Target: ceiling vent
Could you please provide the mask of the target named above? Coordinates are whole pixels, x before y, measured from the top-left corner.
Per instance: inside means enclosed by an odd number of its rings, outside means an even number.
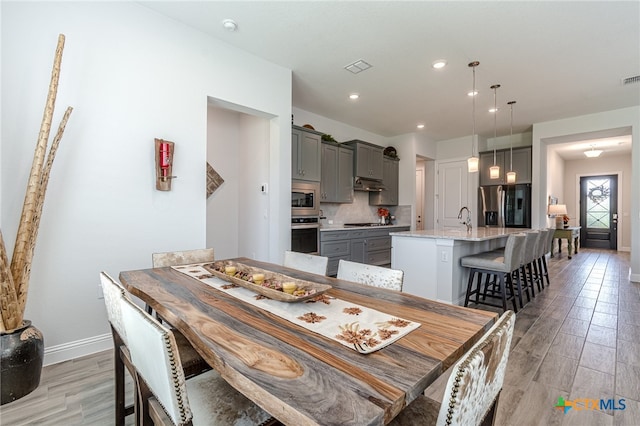
[[[638,83],[640,82],[640,75],[635,76],[622,79],[622,84],[625,85],[631,84]]]
[[[368,69],[372,67],[370,64],[362,60],[358,60],[358,61],[352,63],[344,67],[347,71],[349,71],[354,74],[357,74]]]

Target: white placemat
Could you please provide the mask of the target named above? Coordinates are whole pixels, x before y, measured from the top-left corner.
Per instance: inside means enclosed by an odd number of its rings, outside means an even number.
[[[202,266],[208,263],[173,266],[176,271],[183,273],[245,302],[265,310],[291,322],[336,341],[363,354],[371,353],[392,343],[419,327],[419,323],[410,321],[369,308],[328,296],[323,294],[314,299],[298,303],[290,303],[273,300],[244,288],[223,280],[213,275]]]

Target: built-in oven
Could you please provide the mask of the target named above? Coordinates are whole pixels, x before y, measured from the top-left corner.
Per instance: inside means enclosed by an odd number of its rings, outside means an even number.
[[[314,254],[319,254],[319,218],[317,217],[292,217],[291,236],[291,250],[296,252]]]
[[[319,216],[320,190],[320,182],[315,182],[292,180],[291,193],[291,217],[308,216]]]

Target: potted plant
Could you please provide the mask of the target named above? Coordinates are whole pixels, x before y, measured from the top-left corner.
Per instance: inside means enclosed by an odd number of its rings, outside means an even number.
[[[0,231],[0,360],[1,371],[0,382],[1,398],[0,405],[19,399],[34,390],[39,385],[44,353],[44,340],[41,332],[24,318],[31,267],[46,190],[53,162],[72,108],[68,106],[47,154],[52,117],[54,109],[65,37],[60,33],[58,40],[49,89],[42,122],[30,172],[12,258],[10,263],[1,230]]]

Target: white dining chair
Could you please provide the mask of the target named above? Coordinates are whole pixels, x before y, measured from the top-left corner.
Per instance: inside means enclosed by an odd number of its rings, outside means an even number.
[[[124,298],[130,300],[128,291],[118,282],[105,272],[100,272],[100,278],[108,320],[111,326],[114,349],[114,370],[116,409],[115,414],[115,425],[124,425],[126,416],[134,414],[136,397],[133,405],[126,406],[125,401],[125,366],[135,381],[135,371],[129,355],[129,339],[123,322],[120,299]],[[188,377],[192,377],[212,368],[205,362],[181,333],[175,332],[175,339],[181,364]]]
[[[389,424],[393,426],[434,425],[466,426],[470,425],[492,424],[504,381],[516,316],[513,311],[507,310],[486,334],[444,374],[451,372],[443,389],[427,389],[427,394],[434,395],[433,399],[422,394],[401,411]],[[431,386],[438,386],[436,382]]]
[[[213,262],[214,260],[214,248],[206,248],[204,249],[197,249],[184,251],[162,252],[152,254],[152,263],[154,268],[190,264],[194,263]]]
[[[139,420],[143,425],[258,425],[270,420],[271,416],[231,386],[214,370],[186,380],[180,363],[174,333],[129,300],[124,297],[120,299],[123,322],[127,334],[136,337],[129,342],[129,349],[138,380],[140,413]]]
[[[340,259],[338,266],[337,278],[344,280],[356,282],[376,287],[390,289],[398,291],[402,291],[403,277],[403,271],[372,265],[349,261]]]
[[[328,257],[309,254],[290,251],[285,251],[284,260],[283,265],[286,267],[320,275],[326,275],[328,262]]]

